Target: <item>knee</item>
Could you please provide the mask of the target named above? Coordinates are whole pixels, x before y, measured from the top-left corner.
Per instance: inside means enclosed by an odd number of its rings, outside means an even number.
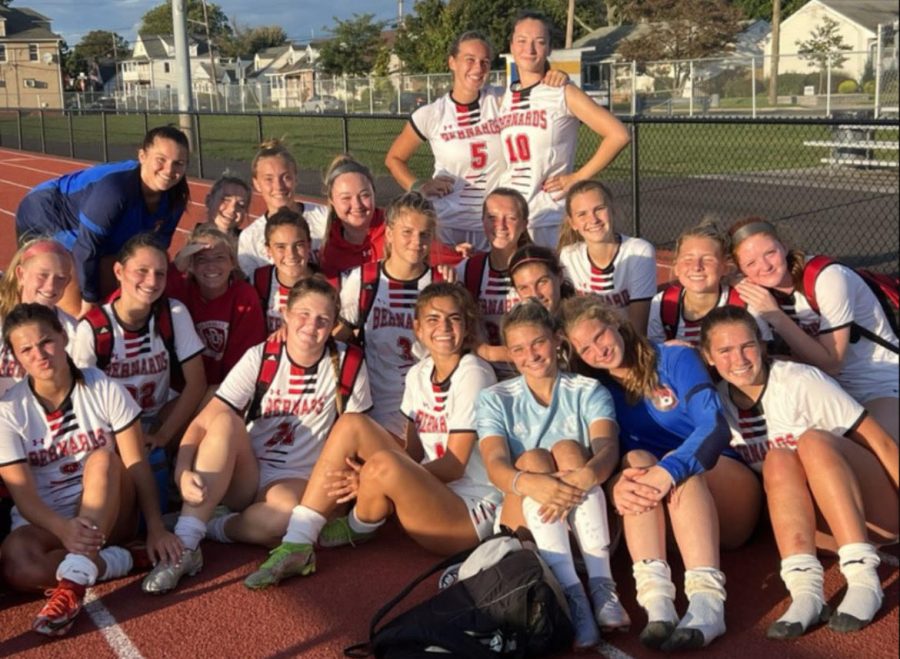
[[[586,463],[587,459],[585,448],[579,443],[573,440],[564,440],[556,443],[553,447],[551,451],[554,461],[558,468],[563,470],[580,468]]]
[[[767,492],[774,487],[795,481],[799,478],[805,479],[802,465],[796,452],[790,449],[775,448],[768,451],[764,459],[762,472],[764,486]]]
[[[378,483],[382,484],[394,482],[401,467],[402,456],[394,450],[382,450],[375,453],[367,459],[360,472],[360,483]]]
[[[651,467],[658,462],[657,458],[649,452],[642,450],[632,450],[625,454],[625,455],[622,459],[622,468],[646,468]]]
[[[800,460],[805,464],[810,461],[814,461],[833,453],[834,449],[833,439],[833,435],[825,431],[814,429],[810,429],[803,433],[797,440],[797,454]]]
[[[515,465],[518,469],[535,473],[551,473],[556,471],[556,464],[553,455],[548,451],[544,449],[532,449],[523,453],[516,461]]]

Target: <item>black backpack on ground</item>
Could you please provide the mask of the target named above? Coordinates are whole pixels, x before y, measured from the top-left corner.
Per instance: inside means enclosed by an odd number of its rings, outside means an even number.
[[[558,583],[531,543],[522,541],[508,532],[484,540],[479,546],[443,560],[418,577],[376,613],[370,624],[369,641],[346,648],[343,653],[349,657],[367,657],[373,655],[379,659],[496,659],[500,657],[539,657],[570,647],[573,639],[573,630],[564,596]],[[460,569],[460,579],[426,600],[378,628],[385,615],[427,578],[472,556]]]

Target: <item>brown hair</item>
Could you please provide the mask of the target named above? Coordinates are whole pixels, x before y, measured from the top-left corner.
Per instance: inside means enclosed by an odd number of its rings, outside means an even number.
[[[586,320],[596,320],[618,331],[623,341],[623,365],[629,369],[621,383],[629,404],[634,404],[659,386],[659,380],[656,368],[657,358],[656,351],[648,339],[637,332],[629,321],[615,309],[602,302],[600,298],[592,295],[571,297],[561,304],[561,316],[564,329],[567,334],[579,323]],[[572,354],[577,358],[579,354],[573,349]]]
[[[516,271],[523,266],[534,263],[543,264],[548,270],[552,274],[560,280],[560,298],[564,299],[575,295],[574,285],[565,277],[561,264],[553,250],[533,243],[530,243],[517,249],[510,260],[508,270],[511,281]]]
[[[345,174],[358,174],[367,179],[372,189],[373,203],[374,207],[375,181],[370,169],[358,161],[349,154],[345,153],[335,157],[329,165],[324,178],[323,191],[328,207],[328,215],[321,250],[323,254],[334,221],[341,221],[334,209],[332,198],[334,183],[339,177]]]
[[[752,216],[737,221],[731,225],[728,230],[731,245],[730,250],[733,259],[738,268],[741,268],[737,256],[737,250],[741,243],[750,237],[761,233],[771,237],[785,248],[787,266],[791,276],[794,288],[803,291],[803,271],[805,264],[805,254],[801,251],[788,248],[780,238],[773,224],[761,217]]]
[[[559,320],[550,313],[540,302],[533,298],[529,298],[518,303],[507,313],[503,317],[501,321],[501,334],[504,346],[506,345],[507,334],[510,329],[519,325],[531,324],[544,329],[553,334],[557,333],[561,328]]]
[[[4,319],[3,323],[2,336],[3,343],[11,350],[10,335],[16,329],[27,324],[41,324],[63,335],[65,332],[56,312],[54,309],[38,303],[21,303],[14,306]]]
[[[583,237],[573,227],[571,219],[572,213],[572,198],[595,190],[599,193],[609,210],[610,220],[610,231],[614,232],[614,198],[608,187],[599,181],[589,179],[575,183],[568,191],[565,198],[565,217],[561,227],[557,247],[558,252],[569,245],[584,241]]]
[[[482,206],[482,219],[487,215],[487,201],[493,197],[498,196],[506,198],[511,200],[515,203],[517,212],[525,227],[517,242],[516,247],[520,248],[533,243],[527,229],[529,217],[529,211],[528,202],[519,191],[508,187],[498,187],[493,190],[486,196]]]
[[[186,150],[189,158],[190,152],[190,143],[185,133],[173,125],[163,125],[151,129],[145,134],[140,149],[146,151],[151,148],[156,139],[166,139],[174,142]],[[190,199],[190,190],[186,174],[166,193],[176,205],[186,207]]]
[[[469,292],[466,288],[455,283],[443,282],[435,282],[426,286],[420,293],[415,303],[414,318],[419,321],[423,310],[428,303],[437,298],[450,298],[462,312],[465,326],[465,335],[463,345],[463,352],[473,350],[478,339],[477,332],[480,316],[477,305]]]
[[[133,236],[125,243],[117,254],[116,261],[124,266],[128,260],[132,258],[139,249],[146,248],[154,250],[161,254],[168,264],[168,254],[164,246],[157,235],[151,232],[143,232]]]
[[[0,320],[6,317],[21,300],[20,291],[20,284],[17,273],[18,266],[26,264],[32,257],[45,253],[53,253],[68,258],[71,267],[74,263],[71,254],[61,243],[50,237],[39,237],[27,241],[18,249],[10,262],[8,267],[0,279]]]
[[[266,218],[265,229],[264,233],[265,237],[265,244],[268,245],[272,234],[276,228],[283,226],[293,226],[299,229],[305,236],[308,242],[311,242],[311,231],[308,223],[301,213],[298,213],[286,207],[283,207]]]
[[[213,183],[205,199],[205,205],[208,211],[216,209],[221,200],[225,186],[230,185],[238,186],[244,191],[246,200],[248,204],[252,193],[250,185],[243,179],[232,174],[227,170]]]
[[[725,305],[714,309],[707,314],[702,321],[699,338],[700,346],[703,352],[708,354],[710,349],[710,335],[713,329],[722,324],[735,324],[744,325],[762,348],[765,346],[759,326],[752,314],[747,309],[731,305]]]
[[[489,54],[489,59],[493,61],[494,55],[494,50],[492,45],[486,36],[481,32],[477,30],[468,30],[459,35],[451,44],[447,55],[454,58],[458,56],[461,44],[468,41],[474,40],[481,41],[487,47]]]

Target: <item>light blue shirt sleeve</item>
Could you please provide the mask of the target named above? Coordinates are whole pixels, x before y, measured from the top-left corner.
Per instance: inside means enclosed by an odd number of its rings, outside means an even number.
[[[601,384],[597,382],[595,387],[589,392],[584,401],[584,408],[583,415],[588,426],[595,421],[600,420],[607,420],[616,421],[615,408],[612,397],[608,390]]]
[[[506,421],[506,416],[501,397],[488,388],[479,394],[476,405],[476,415],[475,422],[479,440],[491,436],[499,436],[509,441],[509,431]]]

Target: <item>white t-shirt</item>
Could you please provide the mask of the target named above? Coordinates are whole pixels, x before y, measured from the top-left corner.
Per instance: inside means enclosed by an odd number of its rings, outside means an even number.
[[[469,354],[463,356],[456,369],[444,382],[433,382],[434,362],[429,355],[410,369],[407,378],[401,408],[404,414],[415,427],[425,452],[424,462],[430,462],[440,458],[446,453],[449,437],[452,432],[476,432],[475,405],[479,393],[496,382],[496,377],[488,364],[476,356]],[[460,479],[447,484],[457,494],[486,498],[496,497],[495,504],[500,502],[500,494],[490,483],[477,444],[473,446],[464,474]]]
[[[662,303],[664,291],[661,291],[652,298],[650,309],[647,337],[652,343],[663,343],[670,339],[666,334],[662,316]],[[677,321],[676,334],[672,338],[689,343],[695,347],[699,347],[699,336],[703,318],[692,320],[685,320],[681,301],[679,301],[677,312]],[[767,342],[773,339],[771,328],[748,304],[747,309],[755,318],[763,340]],[[726,284],[721,284],[719,297],[714,308],[727,306],[732,289]],[[682,289],[681,298],[685,295]]]
[[[171,366],[169,362],[169,354],[162,337],[156,328],[153,313],[149,317],[146,326],[136,331],[125,330],[119,322],[111,302],[101,306],[110,321],[110,327],[113,335],[111,355],[105,373],[125,387],[142,408],[144,417],[149,418],[155,416],[170,398],[170,384]],[[204,351],[205,347],[195,328],[193,321],[187,308],[179,301],[167,297],[170,306],[176,355],[182,364]],[[73,349],[71,353],[76,365],[82,368],[95,366],[97,362],[94,331],[89,322],[83,318],[78,324]]]
[[[469,231],[482,231],[482,204],[487,193],[496,187],[505,165],[496,118],[499,110],[499,98],[504,90],[497,88],[484,88],[475,102],[466,105],[455,102],[449,93],[429,104],[414,111],[410,118],[410,124],[420,138],[430,144],[435,163],[433,176],[452,176],[455,180],[454,190],[444,197],[430,199],[437,213],[440,226]]]
[[[560,262],[564,269],[566,277],[572,282],[579,293],[590,293],[598,296],[607,304],[615,308],[626,308],[630,302],[651,300],[657,292],[657,279],[655,249],[648,241],[620,234],[618,248],[612,261],[606,269],[601,269],[592,262],[588,254],[586,242],[579,242],[565,247],[560,253]]]
[[[810,335],[815,336],[837,330],[855,323],[867,329],[895,346],[898,346],[898,337],[894,334],[880,304],[864,280],[850,269],[837,263],[822,270],[815,281],[815,291],[820,313],[814,312],[801,290],[792,294],[793,304],[780,302],[782,309]],[[840,374],[836,378],[844,390],[862,403],[881,397],[897,397],[900,374],[900,355],[864,337],[860,337],[858,341],[849,343]]]
[[[564,214],[564,198],[560,194],[558,199],[541,189],[547,177],[572,172],[578,135],[579,121],[569,110],[566,103],[565,87],[552,87],[539,83],[524,89],[515,86],[506,90],[501,103],[499,123],[506,168],[500,179],[500,185],[518,190],[529,203],[529,229],[558,226],[561,222]]]
[[[27,460],[32,472],[40,499],[56,512],[67,511],[81,498],[84,463],[94,450],[115,451],[115,434],[130,426],[141,415],[141,410],[124,388],[97,369],[82,369],[83,381],[77,381],[71,392],[56,411],[47,413],[35,396],[27,380],[17,383],[0,400],[0,466]]]
[[[292,472],[314,463],[337,416],[337,376],[329,349],[325,350],[318,362],[306,368],[294,363],[287,354],[286,347],[282,347],[276,372],[260,404],[258,417],[249,421],[247,428],[254,453],[258,460],[270,468]],[[216,396],[242,416],[254,397],[266,343],[254,347],[242,357],[218,388]],[[345,406],[345,412],[365,412],[372,405],[366,365],[362,363]],[[342,369],[349,348],[344,343],[336,343]]]
[[[267,251],[265,241],[265,230],[267,214],[263,214],[255,219],[245,228],[241,231],[238,241],[238,260],[240,268],[248,279],[252,280],[254,271],[260,266],[272,264]],[[324,238],[327,224],[328,210],[327,206],[311,203],[303,202],[303,216],[309,225],[310,229],[313,254],[317,252]]]
[[[815,367],[785,360],[772,360],[767,383],[759,400],[748,410],[739,409],[730,399],[728,382],[722,380],[718,386],[732,433],[731,446],[735,448],[748,465],[761,472],[765,455],[771,448],[787,448],[796,450],[799,437],[810,428],[843,435],[857,426],[865,414],[864,408],[850,396],[831,378]]]
[[[15,358],[11,349],[6,346],[5,342],[0,342],[0,396],[16,383],[23,379],[26,374]],[[55,310],[58,318],[69,340],[66,350],[71,355],[73,343],[75,337],[76,319],[56,306]],[[0,319],[0,334],[2,334],[3,323]]]

